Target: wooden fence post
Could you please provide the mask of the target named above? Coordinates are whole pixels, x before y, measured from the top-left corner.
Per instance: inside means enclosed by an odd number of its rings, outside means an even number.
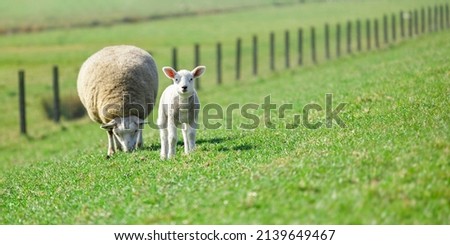
[[[375,46],[377,49],[380,48],[379,37],[379,30],[378,19],[375,19],[374,22],[374,34],[375,42]]]
[[[448,2],[446,5],[445,3],[445,19],[447,23],[447,29],[450,28],[450,10],[448,6]]]
[[[445,9],[446,14],[446,18],[447,28],[450,28],[450,15],[449,4],[446,4]]]
[[[200,65],[200,46],[199,44],[195,44],[194,49],[194,66],[196,67]],[[199,90],[200,88],[200,78],[197,78],[195,84],[196,89]]]
[[[256,35],[254,35],[253,38],[253,75],[255,75],[255,77],[258,73],[258,39]]]
[[[299,28],[298,33],[298,64],[299,66],[303,65],[303,29],[301,28]]]
[[[235,63],[236,71],[236,80],[240,80],[241,74],[241,40],[242,39],[238,38],[236,44],[236,65]]]
[[[437,5],[435,5],[434,10],[434,31],[437,32],[438,30],[438,9]]]
[[[359,20],[357,20],[357,24],[356,28],[357,34],[357,51],[360,52],[362,48],[361,41],[361,21]]]
[[[220,42],[218,42],[216,47],[217,55],[217,83],[220,85],[222,82],[222,46]]]
[[[329,24],[327,24],[329,23],[325,24],[325,30],[324,28],[325,32],[325,56],[328,61],[330,58],[330,51],[329,34]]]
[[[26,115],[25,96],[25,72],[21,69],[18,73],[19,87],[19,116],[20,128],[20,132],[23,136],[27,134],[26,125]]]
[[[350,54],[352,53],[351,43],[352,43],[351,37],[352,31],[352,24],[349,20],[347,23],[347,53]]]
[[[404,13],[402,10],[400,13],[399,19],[400,17],[400,27],[401,37],[402,39],[405,38],[405,34],[404,19]]]
[[[434,31],[433,28],[433,23],[432,12],[432,8],[430,7],[428,7],[428,31],[429,33]]]
[[[317,63],[316,52],[316,42],[315,27],[311,27],[311,58],[313,63],[315,64]]]
[[[395,14],[392,14],[391,22],[393,23],[391,23],[392,27],[392,39],[394,43],[396,40],[396,18]]]
[[[275,35],[272,31],[270,34],[270,68],[273,72],[275,69]]]
[[[61,122],[60,121],[60,105],[59,86],[59,74],[58,67],[55,65],[53,68],[53,84],[54,110],[54,121],[57,123]]]
[[[340,41],[341,37],[341,30],[339,22],[336,26],[336,57],[339,58],[341,53]]]
[[[443,5],[441,5],[439,6],[440,10],[440,29],[443,30],[444,30],[444,9]]]
[[[288,68],[290,67],[290,39],[289,32],[287,29],[285,32],[285,67]]]
[[[412,11],[409,11],[408,26],[408,35],[410,39],[413,35],[413,16]]]
[[[425,14],[425,10],[423,7],[421,10],[421,33],[424,34],[425,32],[425,25],[426,27],[425,19],[426,21]]]
[[[418,9],[414,10],[414,29],[415,35],[418,35],[419,33],[419,27],[418,23],[419,21],[418,19],[419,15],[417,10]]]
[[[178,70],[177,53],[177,49],[175,46],[172,50],[172,67],[176,70]]]
[[[366,29],[367,45],[367,50],[370,50],[371,48],[371,27],[370,23],[371,25],[369,18],[366,22]]]
[[[384,44],[388,44],[389,40],[388,39],[388,16],[386,15],[384,15],[383,20],[383,34]]]

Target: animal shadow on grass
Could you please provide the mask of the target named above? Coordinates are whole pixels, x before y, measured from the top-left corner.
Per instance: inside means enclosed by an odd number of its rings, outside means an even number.
[[[243,143],[230,147],[219,145],[222,143],[233,141],[233,137],[217,137],[213,138],[205,139],[200,139],[196,141],[197,146],[207,145],[214,146],[218,146],[213,148],[217,150],[218,151],[239,151],[250,150],[254,148],[256,148],[252,145]],[[160,151],[161,147],[161,143],[154,143],[149,146],[144,148],[145,150],[154,151]],[[177,145],[178,146],[184,146],[184,144],[182,140],[178,140]],[[207,147],[203,150],[210,151],[211,147]]]

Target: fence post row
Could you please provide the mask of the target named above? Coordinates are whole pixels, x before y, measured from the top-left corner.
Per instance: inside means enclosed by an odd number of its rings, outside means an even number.
[[[53,68],[53,84],[54,110],[54,118],[53,118],[56,123],[59,123],[60,121],[60,105],[59,86],[59,73],[58,68],[59,67],[55,66]]]
[[[405,36],[404,18],[404,14],[402,10],[400,13],[399,19],[400,17],[400,28],[401,38],[403,39]]]
[[[21,69],[18,73],[19,87],[19,118],[20,128],[20,132],[23,136],[27,134],[26,125],[26,117],[25,98],[25,72]]]

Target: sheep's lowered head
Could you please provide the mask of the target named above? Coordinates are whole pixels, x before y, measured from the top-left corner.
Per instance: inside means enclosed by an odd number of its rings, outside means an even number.
[[[195,91],[194,80],[194,79],[199,77],[205,72],[206,68],[205,66],[198,66],[191,71],[185,70],[181,70],[177,72],[176,70],[171,67],[163,67],[163,71],[166,76],[173,81],[174,85],[178,88],[176,90],[178,94],[182,97],[189,97],[193,95]]]
[[[142,144],[142,128],[144,124],[144,120],[140,119],[139,117],[133,116],[127,117],[118,117],[105,124],[101,125],[101,128],[106,130],[112,132],[116,142],[116,144],[121,144],[117,146],[122,149],[124,152],[128,152],[132,151],[140,145],[138,144]]]

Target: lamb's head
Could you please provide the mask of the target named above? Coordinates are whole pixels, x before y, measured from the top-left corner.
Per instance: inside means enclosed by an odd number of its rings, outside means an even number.
[[[198,66],[191,71],[185,70],[181,70],[177,72],[176,70],[171,67],[163,67],[163,71],[166,76],[173,81],[174,85],[177,87],[177,92],[180,96],[185,97],[189,97],[194,93],[195,89],[195,84],[194,79],[200,77],[205,71],[207,69],[203,66]]]
[[[122,118],[119,117],[115,118],[108,123],[102,125],[101,128],[102,128],[108,131],[112,131],[115,139],[116,139],[116,144],[120,144],[119,148],[120,148],[125,152],[129,152],[134,150],[141,142],[140,140],[142,136],[142,128],[145,121],[135,116],[130,116]]]

